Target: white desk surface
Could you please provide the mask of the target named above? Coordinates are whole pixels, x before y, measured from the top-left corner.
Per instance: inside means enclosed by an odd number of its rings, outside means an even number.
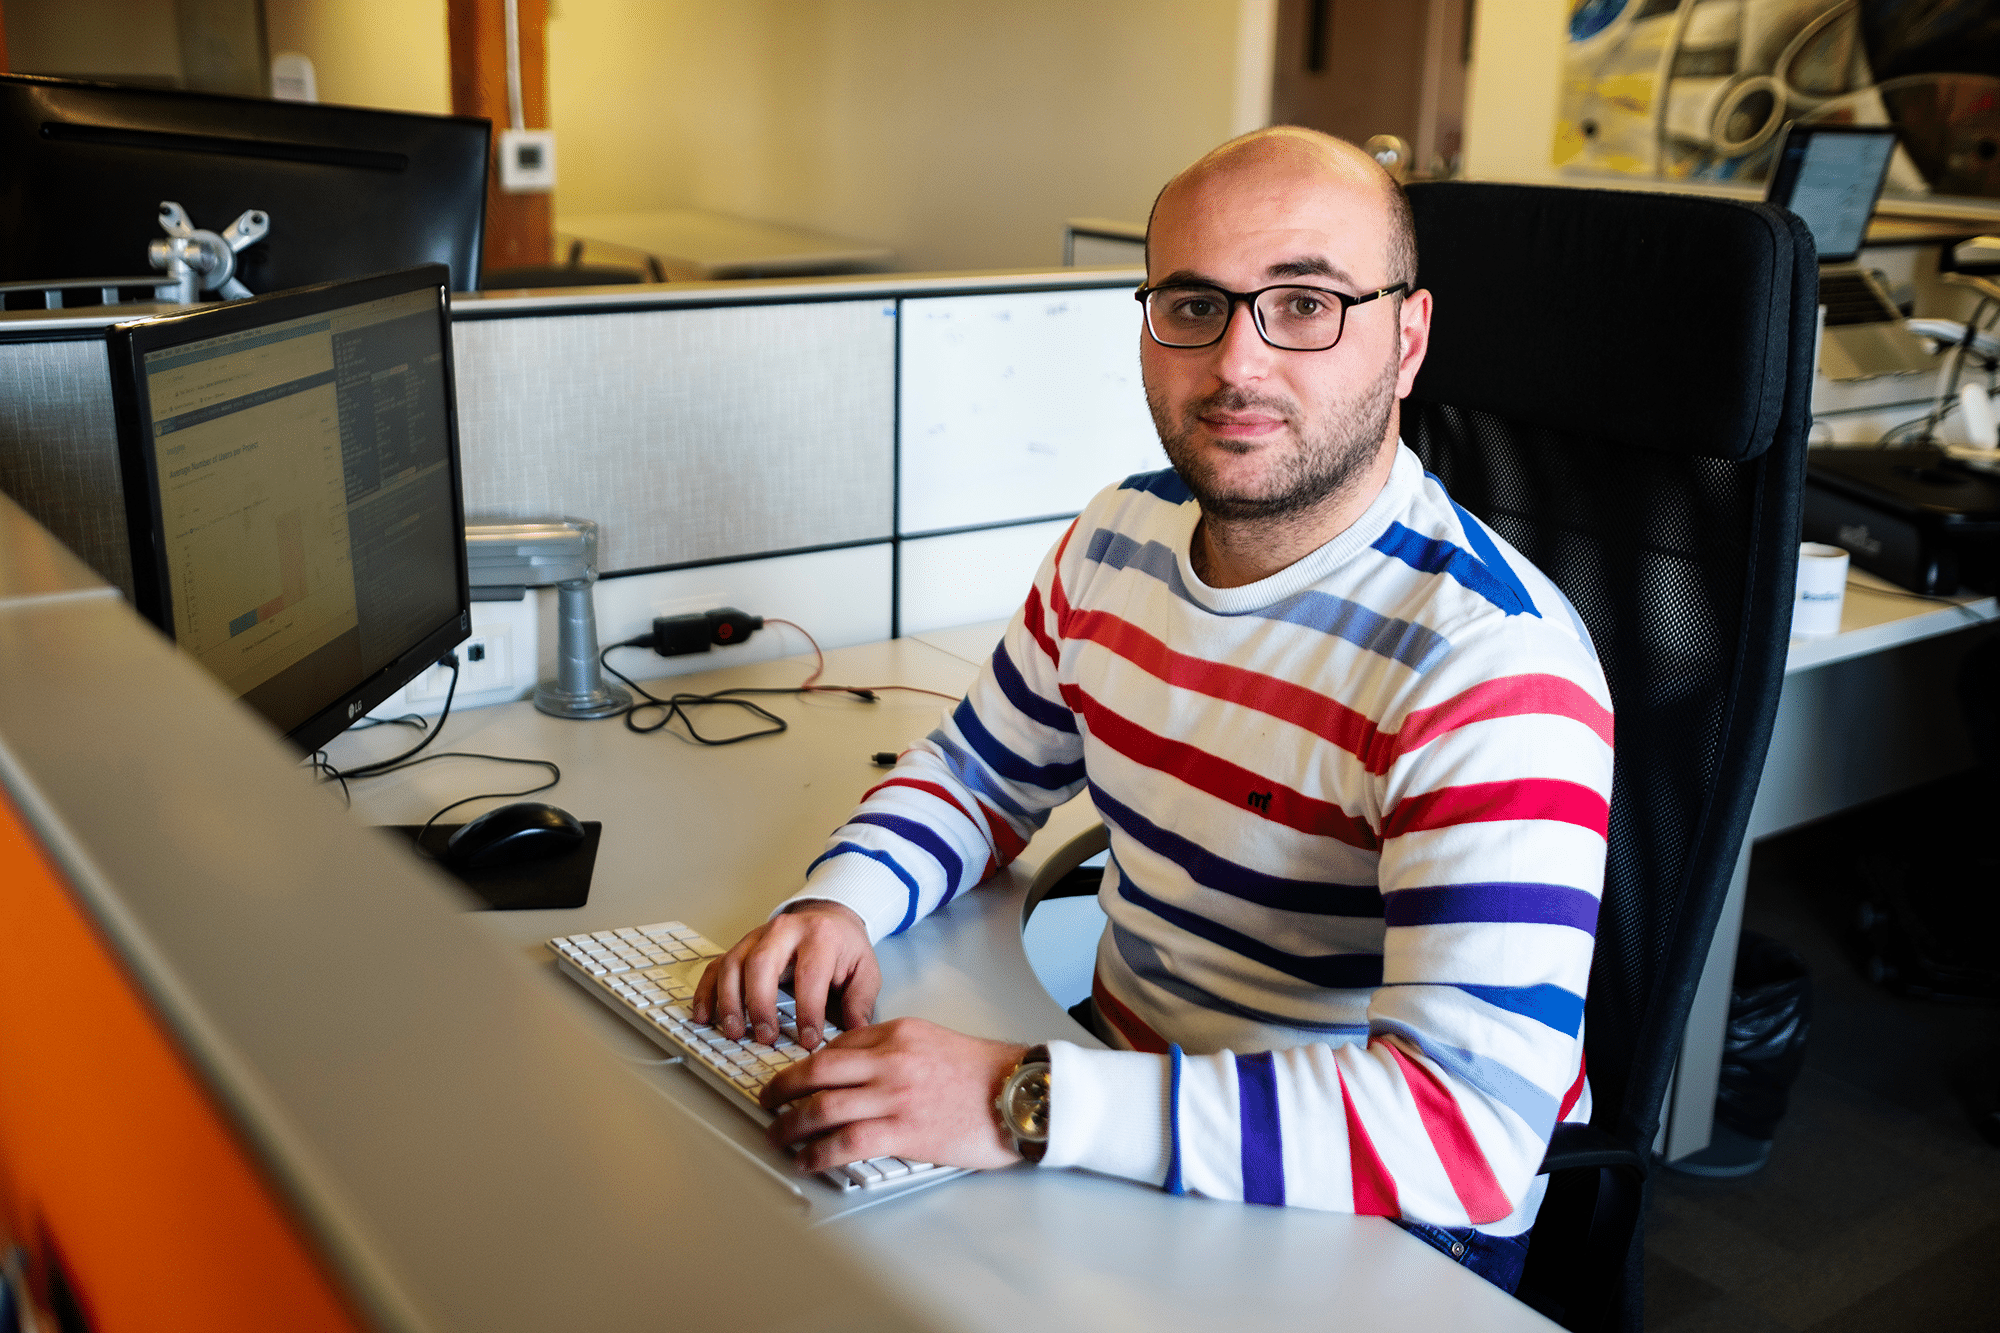
[[[1869,572],[1851,567],[1842,610],[1841,630],[1837,635],[1792,639],[1786,665],[1787,675],[1828,664],[1883,651],[2000,618],[2000,601],[1992,595],[1966,593],[1942,599],[1910,593]]]
[[[954,1329],[1256,1329],[1326,1325],[1331,1311],[1352,1327],[1534,1329],[1553,1325],[1383,1220],[1170,1197],[1155,1188],[1076,1173],[1017,1169],[962,1179],[840,1217],[820,1228]],[[549,936],[679,917],[725,944],[765,918],[879,771],[868,758],[926,733],[950,703],[923,695],[890,694],[874,705],[832,696],[763,698],[793,725],[786,735],[708,750],[667,734],[632,735],[618,722],[559,722],[521,703],[463,713],[450,720],[439,746],[554,759],[564,767],[564,783],[545,797],[604,828],[589,904],[576,910],[482,913],[473,918],[544,967],[552,1002],[586,1010],[609,1048],[631,1057],[652,1054],[642,1039],[557,973],[540,944]],[[1060,1036],[1088,1040],[1034,979],[1019,940],[1022,901],[1033,867],[1092,819],[1086,806],[1072,802],[1004,875],[882,946],[882,1016],[917,1013],[981,1035],[1024,1040]],[[908,639],[827,653],[828,683],[913,683],[956,693],[968,683],[998,627],[928,636],[962,653]],[[357,785],[355,814],[368,823],[412,823],[471,791],[519,788],[512,772],[473,760],[449,760]],[[674,680],[680,690],[799,682],[807,663],[786,659]],[[749,1129],[682,1070],[643,1071],[662,1093]],[[384,729],[345,736],[331,750],[335,763],[359,763],[408,745],[406,730]]]
[[[661,210],[560,216],[555,227],[561,235],[638,250],[657,258],[670,277],[683,280],[821,274],[888,267],[893,260],[892,250],[803,230],[690,209]]]

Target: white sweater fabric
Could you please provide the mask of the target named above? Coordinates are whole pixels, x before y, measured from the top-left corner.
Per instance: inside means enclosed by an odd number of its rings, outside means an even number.
[[[1603,871],[1612,767],[1611,700],[1582,623],[1551,582],[1451,497],[1400,445],[1389,482],[1361,519],[1322,548],[1260,583],[1222,590],[1203,585],[1188,560],[1199,509],[1173,471],[1137,475],[1097,496],[1043,563],[1025,604],[962,703],[866,797],[788,902],[830,898],[856,910],[874,940],[907,928],[1014,857],[1053,807],[1086,788],[1110,835],[1094,996],[1126,1051],[1053,1043],[1051,1137],[1043,1167],[1079,1167],[1211,1197],[1403,1217],[1512,1235],[1531,1225],[1543,1190],[1536,1172],[1555,1122],[1588,1119],[1582,1012]]]

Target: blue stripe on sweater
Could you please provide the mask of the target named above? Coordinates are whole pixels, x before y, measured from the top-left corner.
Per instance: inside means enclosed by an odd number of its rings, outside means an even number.
[[[1182,1172],[1180,1121],[1180,1100],[1183,1054],[1180,1045],[1170,1045],[1169,1147],[1170,1152],[1163,1189],[1171,1195],[1185,1195],[1185,1189]]]
[[[848,821],[849,825],[865,825],[880,828],[906,840],[931,857],[943,871],[946,887],[940,906],[950,901],[957,891],[963,871],[963,863],[955,851],[931,828],[917,821],[898,815],[874,812],[857,813]]]
[[[1124,479],[1118,486],[1118,490],[1133,490],[1149,493],[1171,504],[1182,504],[1192,497],[1184,481],[1176,471],[1170,468],[1151,472],[1135,474]]]
[[[1450,496],[1448,490],[1434,474],[1426,472],[1425,476],[1438,487],[1459,517],[1468,545],[1493,574],[1509,585],[1518,597],[1526,613],[1541,618],[1539,609],[1511,565],[1501,553],[1485,525]]]
[[[1375,1019],[1371,1024],[1371,1036],[1394,1035],[1404,1038],[1447,1073],[1514,1112],[1537,1135],[1545,1142],[1554,1127],[1560,1100],[1499,1060],[1435,1041],[1409,1025],[1392,1019]]]
[[[1081,759],[1062,763],[1036,765],[1014,752],[992,735],[978,716],[969,700],[961,700],[953,714],[953,722],[979,759],[991,770],[1008,780],[1053,791],[1072,786],[1084,777],[1084,766]]]
[[[1032,812],[1018,801],[954,738],[939,727],[926,738],[939,749],[956,779],[979,796],[1017,819],[1032,821],[1037,829],[1047,817],[1047,810]]]
[[[1272,969],[1317,986],[1348,989],[1380,986],[1384,972],[1381,954],[1356,952],[1322,955],[1298,955],[1283,951],[1189,910],[1160,900],[1138,888],[1128,875],[1119,874],[1118,896],[1191,934]],[[1111,823],[1123,826],[1111,803],[1093,788],[1093,801],[1102,817]]]
[[[899,934],[910,927],[916,918],[919,899],[919,890],[915,879],[887,853],[843,840],[817,858],[808,866],[806,874],[808,878],[817,866],[835,856],[848,853],[858,854],[880,863],[890,869],[908,890],[908,904],[904,918],[889,934]]]
[[[1304,914],[1373,919],[1383,916],[1383,898],[1375,884],[1349,885],[1320,881],[1283,878],[1256,871],[1222,857],[1195,842],[1158,826],[1093,783],[1089,786],[1092,799],[1101,816],[1120,827],[1144,847],[1179,866],[1196,884],[1263,907]]]
[[[1509,615],[1532,610],[1519,592],[1494,574],[1469,552],[1447,541],[1423,536],[1399,522],[1392,521],[1371,548],[1400,561],[1423,573],[1447,575]]]
[[[1449,984],[1498,1008],[1529,1018],[1569,1037],[1575,1037],[1580,1030],[1584,1015],[1584,998],[1562,987],[1549,983],[1518,987],[1453,983],[1434,983]]]
[[[1316,986],[1348,989],[1380,986],[1383,975],[1383,960],[1381,954],[1357,953],[1305,956],[1284,952],[1185,909],[1168,904],[1136,888],[1128,878],[1118,886],[1121,898],[1200,938],[1274,970]]]
[[[1114,947],[1127,967],[1136,978],[1194,1006],[1247,1019],[1258,1023],[1321,1033],[1333,1044],[1365,1038],[1368,1032],[1367,1023],[1328,1023],[1246,1006],[1216,995],[1173,973],[1154,946],[1113,920],[1108,925]]]
[[[1282,1148],[1282,1129],[1273,1056],[1270,1050],[1237,1056],[1240,1155],[1244,1202],[1283,1207],[1286,1201]]]
[[[1416,887],[1392,891],[1384,895],[1383,916],[1388,927],[1405,927],[1469,923],[1510,923],[1562,925],[1593,933],[1600,909],[1597,897],[1583,890],[1555,884],[1490,882]]]
[[[1009,702],[1020,712],[1032,720],[1052,729],[1074,734],[1077,730],[1076,718],[1065,705],[1039,695],[1028,686],[1002,643],[995,648],[990,664],[996,682]]]
[[[1111,529],[1100,528],[1091,533],[1085,557],[1115,569],[1129,569],[1157,578],[1179,599],[1210,615],[1251,616],[1280,621],[1334,637],[1422,672],[1450,649],[1449,640],[1424,626],[1383,615],[1354,602],[1311,589],[1274,604],[1239,612],[1216,612],[1194,600],[1181,577],[1177,554],[1159,542],[1140,543]]]

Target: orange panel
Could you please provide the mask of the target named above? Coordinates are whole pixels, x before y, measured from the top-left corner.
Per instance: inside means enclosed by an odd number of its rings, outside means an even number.
[[[353,1333],[362,1328],[154,1015],[79,907],[13,805],[0,794],[0,1230],[37,1253],[36,1267],[56,1250],[95,1333],[319,1331]]]

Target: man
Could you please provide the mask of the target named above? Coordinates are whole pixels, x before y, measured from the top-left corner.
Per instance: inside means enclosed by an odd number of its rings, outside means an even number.
[[[1427,349],[1432,297],[1415,289],[1414,232],[1401,190],[1359,149],[1311,131],[1283,127],[1225,143],[1165,187],[1149,228],[1142,363],[1149,404],[1174,470],[1135,477],[1095,498],[1049,558],[991,661],[946,724],[911,750],[835,836],[798,894],[708,970],[694,1008],[732,1035],[776,1033],[775,986],[791,972],[802,1040],[816,1048],[831,992],[847,1032],[769,1085],[774,1137],[809,1171],[887,1153],[972,1167],[1006,1166],[1024,1155],[1210,1196],[1388,1215],[1512,1290],[1541,1190],[1535,1173],[1555,1121],[1588,1116],[1580,1037],[1611,781],[1609,696],[1579,621],[1549,581],[1449,498],[1398,439],[1399,411]],[[1054,806],[1086,786],[1111,835],[1094,1000],[1108,1052],[1049,1042],[1045,1083],[1014,1076],[1027,1052],[910,1019],[868,1026],[879,983],[871,941],[902,929],[1011,858]],[[1032,1142],[1036,1110],[1046,1109],[1046,1142]]]

